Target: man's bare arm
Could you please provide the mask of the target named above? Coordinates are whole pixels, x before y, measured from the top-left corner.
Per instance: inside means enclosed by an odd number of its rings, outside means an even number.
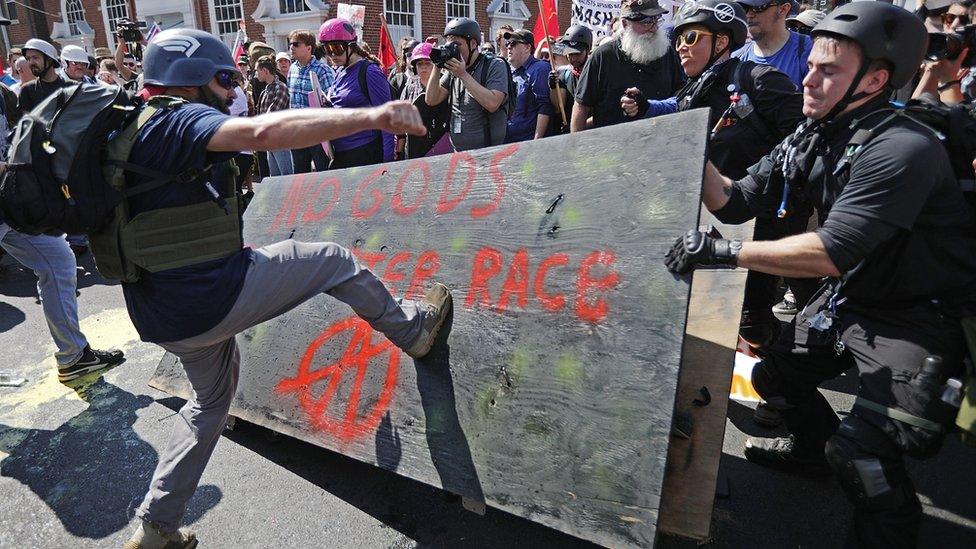
[[[826,276],[836,277],[841,274],[830,258],[819,235],[810,232],[773,241],[743,242],[737,261],[739,267],[779,276],[798,278],[814,278]]]
[[[410,133],[416,135],[426,135],[426,129],[416,108],[407,101],[389,102],[380,107],[365,109],[300,109],[272,112],[253,117],[234,117],[226,121],[210,139],[207,149],[211,151],[232,152],[247,150],[268,151],[272,150],[304,148],[325,141],[340,138],[360,131],[372,129],[398,134]]]

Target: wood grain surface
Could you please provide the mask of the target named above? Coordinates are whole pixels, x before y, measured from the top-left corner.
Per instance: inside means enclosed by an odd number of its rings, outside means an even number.
[[[414,361],[391,348],[379,334],[369,332],[346,306],[325,294],[238,336],[243,362],[233,415],[607,546],[650,546],[655,540],[689,295],[689,277],[673,277],[661,261],[674,239],[698,222],[708,111],[701,110],[543,140],[421,160],[272,179],[263,182],[245,217],[245,242],[255,248],[289,238],[304,241],[333,241],[352,249],[398,295],[417,296],[434,280],[451,287],[456,305],[445,344],[423,360]],[[184,398],[191,396],[177,361],[163,359],[151,385]]]

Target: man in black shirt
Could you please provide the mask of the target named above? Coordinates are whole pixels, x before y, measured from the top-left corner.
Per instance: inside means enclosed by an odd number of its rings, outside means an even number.
[[[554,52],[559,53],[566,56],[571,64],[555,68],[550,75],[550,100],[556,113],[552,118],[551,125],[554,129],[554,133],[570,133],[570,125],[576,91],[581,74],[592,49],[593,38],[591,29],[579,24],[570,26],[564,34],[553,46]],[[560,117],[563,111],[567,118],[565,125]],[[561,111],[559,106],[561,101],[564,104]]]
[[[672,96],[683,85],[685,77],[676,54],[669,44],[666,30],[658,26],[666,9],[660,7],[658,0],[624,0],[621,6],[621,29],[614,38],[600,45],[592,54],[583,69],[577,87],[572,115],[571,132],[578,132],[594,127],[608,126],[631,120],[620,108],[620,98],[628,88],[637,88],[649,99],[664,99]]]
[[[23,113],[29,112],[37,105],[60,88],[72,85],[71,81],[62,77],[56,70],[61,66],[57,52],[53,45],[40,39],[29,39],[23,48],[24,57],[28,60],[31,72],[38,78],[22,86],[19,95],[18,110]]]
[[[747,439],[745,457],[760,465],[809,476],[834,474],[855,508],[849,547],[915,547],[922,511],[902,457],[927,458],[936,453],[957,412],[958,389],[948,379],[962,375],[963,338],[959,319],[976,311],[976,224],[951,167],[945,148],[931,131],[891,110],[886,96],[912,79],[926,50],[927,36],[922,23],[906,10],[881,2],[857,2],[837,8],[813,31],[814,43],[804,90],[805,125],[735,182],[707,165],[702,200],[721,221],[735,223],[778,210],[789,216],[796,202],[810,201],[820,214],[817,231],[765,242],[728,241],[695,230],[678,240],[666,259],[670,270],[686,274],[697,264],[732,264],[778,276],[832,278],[810,301],[751,374],[754,387],[772,408],[779,410],[791,435],[784,439]],[[859,371],[859,386],[854,408],[841,422],[816,386],[854,367]]]

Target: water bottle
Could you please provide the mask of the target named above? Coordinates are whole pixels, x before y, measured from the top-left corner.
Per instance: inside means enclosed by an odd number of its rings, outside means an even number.
[[[963,386],[962,381],[956,378],[949,378],[942,393],[941,400],[953,408],[958,409],[961,405],[963,393],[962,388]]]
[[[942,359],[938,356],[933,355],[925,358],[921,368],[913,378],[917,383],[936,390],[941,384]]]

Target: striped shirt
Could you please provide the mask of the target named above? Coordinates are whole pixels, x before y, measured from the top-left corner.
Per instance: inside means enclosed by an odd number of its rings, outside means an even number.
[[[302,67],[296,60],[289,69],[288,78],[288,87],[290,95],[290,108],[309,108],[308,94],[313,91],[310,73],[316,73],[323,93],[327,94],[335,79],[334,71],[327,65],[313,57],[307,66]]]

